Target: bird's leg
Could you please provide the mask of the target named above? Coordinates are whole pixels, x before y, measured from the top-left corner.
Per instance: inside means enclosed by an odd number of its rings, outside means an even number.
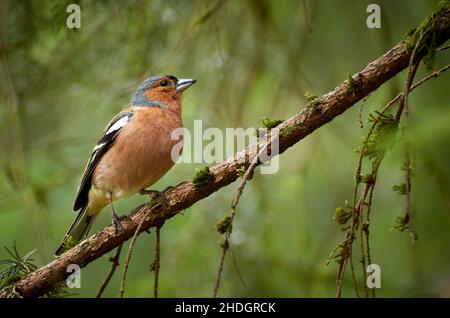
[[[144,195],[149,195],[152,201],[154,200],[159,202],[163,208],[164,209],[166,209],[168,206],[168,201],[165,195],[165,192],[169,187],[164,190],[165,191],[161,191],[153,190],[143,189],[139,191],[139,194]]]
[[[115,234],[117,235],[119,229],[123,234],[124,230],[115,211],[113,204],[112,195],[111,191],[107,191],[106,195],[108,199],[109,203],[111,207],[112,215],[112,222],[115,226]]]

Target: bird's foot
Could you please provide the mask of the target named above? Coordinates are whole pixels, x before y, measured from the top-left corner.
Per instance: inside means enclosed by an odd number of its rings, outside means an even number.
[[[153,203],[153,201],[154,201],[162,206],[163,209],[166,209],[168,207],[169,203],[166,196],[165,197],[165,193],[169,188],[173,188],[171,187],[169,187],[164,190],[165,191],[150,190],[144,189],[139,192],[140,194],[145,195],[149,195]]]
[[[111,191],[108,191],[106,194],[107,197],[110,205],[111,206],[112,218],[112,223],[114,224],[115,228],[115,234],[117,237],[118,232],[124,233],[125,232],[120,222],[120,218],[117,215],[114,208],[113,201],[113,195]]]
[[[112,215],[112,223],[114,224],[115,228],[115,235],[119,234],[119,230],[122,234],[123,233],[125,232],[119,220],[124,218],[124,216],[120,217],[119,218],[115,212],[113,212]],[[126,215],[125,217],[127,217]]]

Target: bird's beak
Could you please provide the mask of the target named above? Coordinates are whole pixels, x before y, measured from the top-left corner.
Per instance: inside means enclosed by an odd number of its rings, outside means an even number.
[[[179,92],[183,92],[184,91],[195,83],[196,83],[196,80],[194,79],[179,79],[176,86],[176,90]]]

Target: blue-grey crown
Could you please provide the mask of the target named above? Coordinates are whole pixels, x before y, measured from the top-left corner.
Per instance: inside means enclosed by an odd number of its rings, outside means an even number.
[[[134,106],[150,106],[163,107],[163,106],[160,102],[156,101],[151,101],[147,99],[144,95],[145,91],[146,91],[151,87],[152,87],[155,82],[164,77],[172,77],[176,79],[174,76],[168,75],[159,75],[157,76],[153,76],[148,78],[141,84],[136,92],[133,96],[131,100],[131,105]]]

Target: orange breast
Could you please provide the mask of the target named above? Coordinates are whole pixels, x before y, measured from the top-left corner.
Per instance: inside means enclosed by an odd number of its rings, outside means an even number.
[[[181,113],[174,110],[153,107],[138,107],[135,111],[131,121],[120,132],[112,147],[100,161],[93,175],[93,186],[100,190],[112,192],[114,198],[131,195],[151,185],[160,179],[174,164],[171,155],[172,147],[180,141],[170,139],[173,130],[182,127]]]

